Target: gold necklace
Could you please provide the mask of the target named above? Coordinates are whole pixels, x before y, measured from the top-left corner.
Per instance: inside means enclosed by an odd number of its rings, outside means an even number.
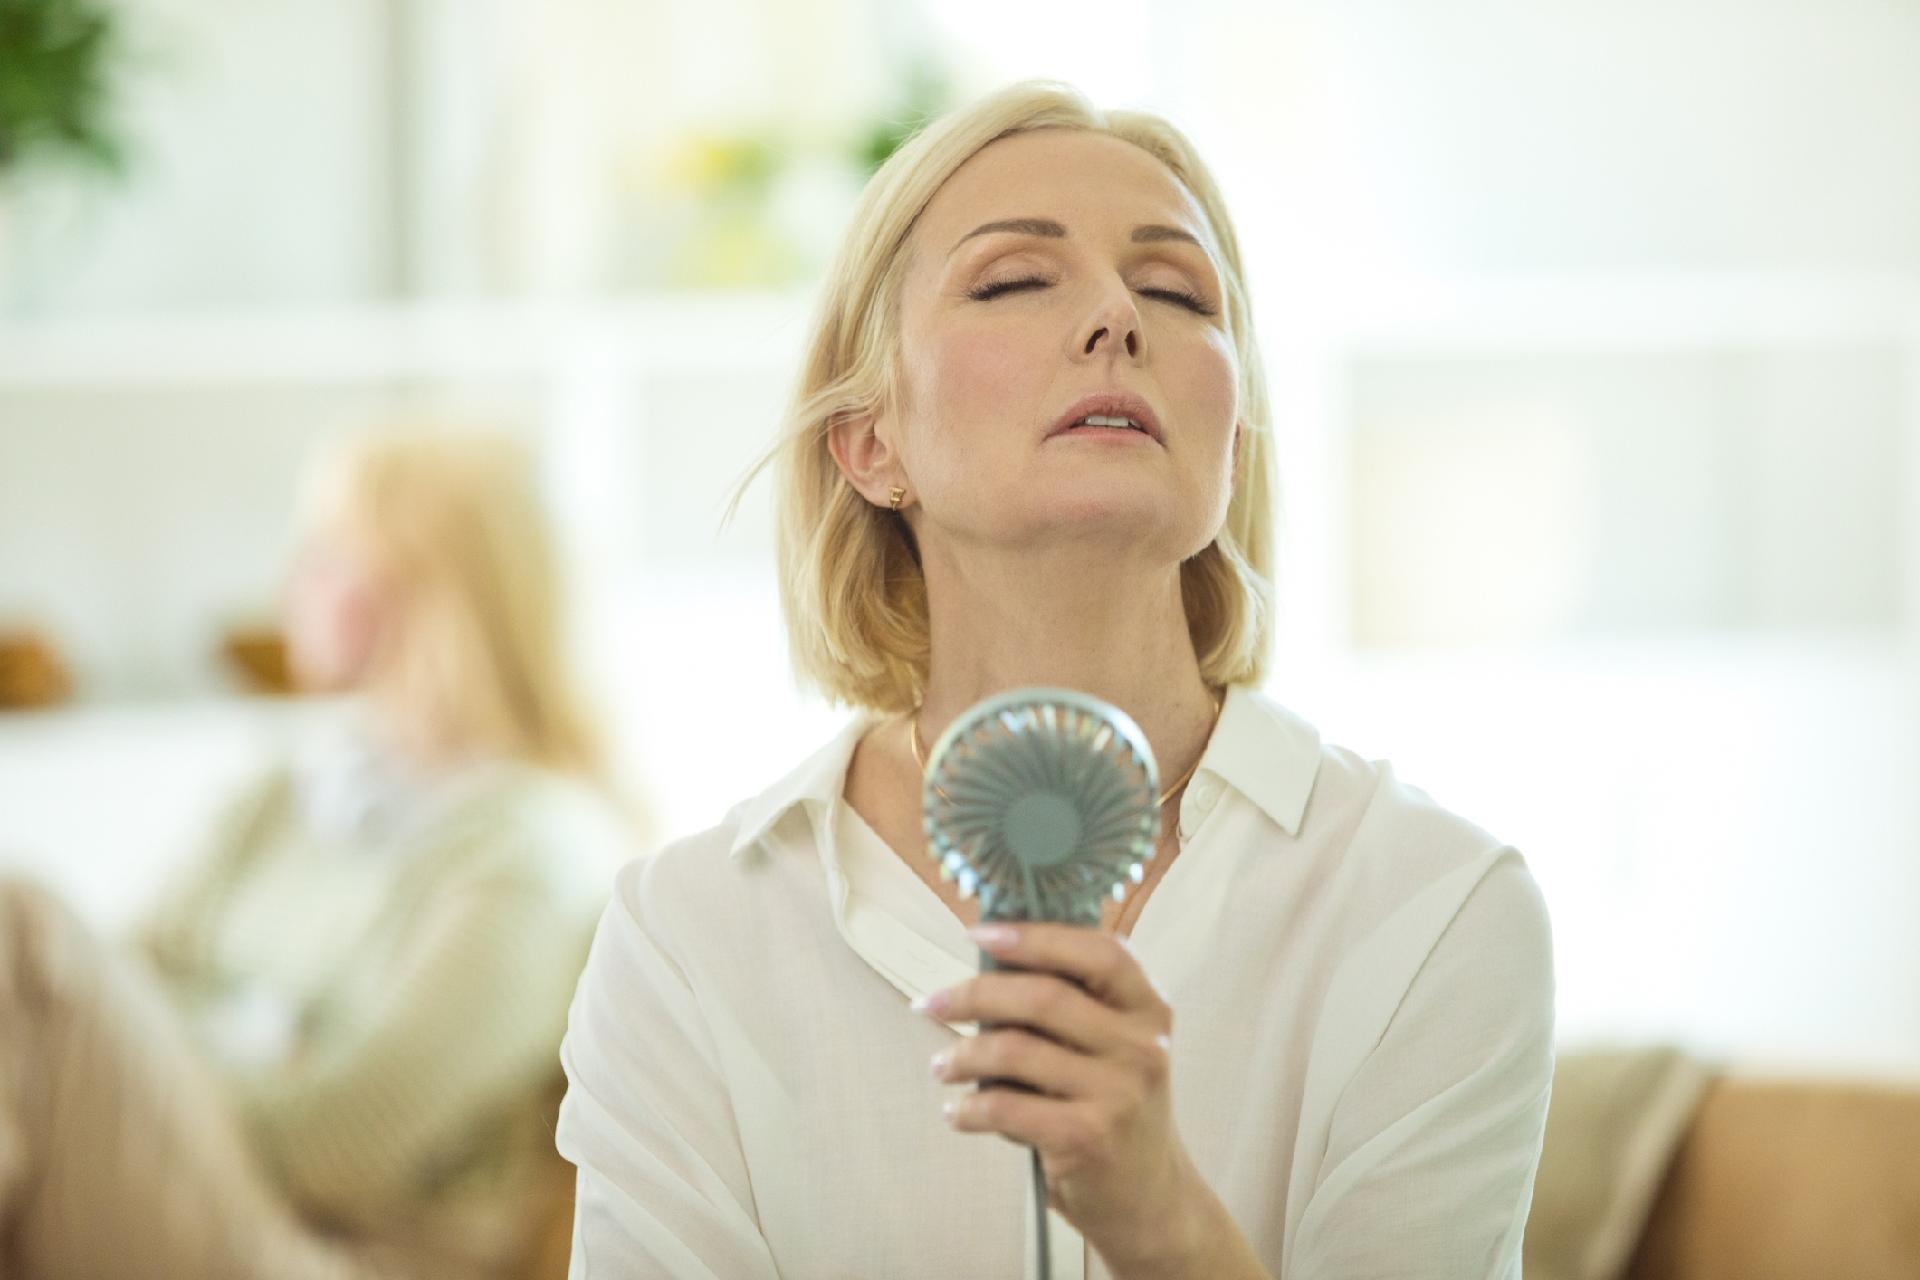
[[[1224,695],[1214,697],[1214,709],[1208,733],[1203,741],[1203,749],[1177,781],[1160,795],[1155,805],[1156,809],[1162,807],[1191,780],[1205,754],[1204,743],[1210,740],[1223,709]],[[916,706],[909,718],[909,733],[910,749],[923,779],[927,771],[927,763],[924,757],[917,729],[920,707]],[[938,792],[943,799],[947,798],[944,792]]]

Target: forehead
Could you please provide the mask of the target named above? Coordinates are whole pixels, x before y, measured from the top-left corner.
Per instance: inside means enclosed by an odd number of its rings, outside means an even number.
[[[1187,228],[1205,244],[1211,244],[1210,229],[1196,201],[1163,163],[1132,143],[1106,134],[1051,127],[1020,133],[992,142],[965,161],[937,191],[917,223],[918,250],[939,262],[962,236],[987,221],[1020,217],[1050,218],[1064,222],[1070,236],[1093,230],[1092,221],[1104,226],[1161,223]]]

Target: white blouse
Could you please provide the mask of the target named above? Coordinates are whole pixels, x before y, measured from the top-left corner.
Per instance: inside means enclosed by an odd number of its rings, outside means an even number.
[[[1171,1080],[1176,1123],[1192,1159],[1272,1274],[1292,1280],[1516,1277],[1552,1074],[1553,980],[1547,912],[1521,856],[1397,780],[1389,768],[1322,744],[1313,728],[1258,693],[1233,688],[1180,809],[1181,853],[1140,911],[1129,944],[1174,1011]],[[910,1000],[973,975],[978,957],[960,922],[843,801],[843,782],[864,718],[766,792],[736,807],[720,825],[627,866],[601,924],[570,1015],[558,1147],[579,1168],[572,1276],[577,1280],[656,1276],[725,1280],[1032,1276],[1027,1151],[995,1136],[950,1132],[927,1060],[965,1027],[945,1027],[909,1010]],[[1108,1272],[1058,1215],[1052,1216],[1053,1274],[1064,1280]]]

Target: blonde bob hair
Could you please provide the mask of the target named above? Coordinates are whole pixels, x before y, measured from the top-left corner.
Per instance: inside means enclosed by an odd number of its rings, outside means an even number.
[[[778,437],[761,464],[774,468],[781,596],[797,675],[836,701],[890,713],[916,706],[927,677],[930,647],[926,586],[904,521],[867,501],[843,476],[828,450],[831,424],[899,403],[900,294],[913,226],[938,190],[969,158],[999,138],[1030,130],[1069,129],[1105,134],[1135,145],[1163,163],[1196,201],[1209,223],[1225,288],[1224,313],[1238,356],[1240,427],[1233,488],[1224,522],[1213,541],[1181,566],[1187,620],[1203,678],[1213,684],[1259,681],[1270,649],[1273,549],[1268,402],[1235,233],[1214,180],[1189,141],[1167,121],[1145,112],[1099,110],[1071,86],[1027,81],[999,91],[930,124],[889,158],[864,188],[826,282],[803,354],[799,378]]]
[[[515,759],[600,782],[605,780],[600,736],[583,707],[567,660],[558,561],[530,452],[506,434],[397,423],[333,442],[310,478],[305,515],[309,527],[348,537],[391,593],[393,613],[379,633],[362,690],[406,747],[432,759],[479,754]]]

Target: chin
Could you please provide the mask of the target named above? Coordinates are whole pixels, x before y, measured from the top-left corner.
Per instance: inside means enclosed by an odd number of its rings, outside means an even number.
[[[295,645],[289,652],[289,672],[293,685],[303,693],[317,695],[331,695],[349,691],[354,683],[349,672],[339,663],[328,661],[325,655],[301,652]]]
[[[1104,492],[1052,493],[1028,502],[1018,514],[1011,513],[1004,527],[1023,532],[1021,540],[1041,544],[1077,541],[1116,552],[1131,550],[1165,553],[1155,556],[1174,564],[1186,557],[1183,549],[1197,540],[1205,544],[1198,522],[1176,508],[1164,494],[1116,492],[1114,486],[1103,486]]]

